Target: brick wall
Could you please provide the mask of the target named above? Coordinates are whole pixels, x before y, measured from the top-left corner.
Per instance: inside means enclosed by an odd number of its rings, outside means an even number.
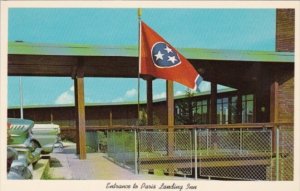
[[[276,51],[281,52],[294,52],[294,47],[295,47],[294,43],[295,39],[294,37],[295,33],[295,13],[294,9],[277,9],[276,12]]]
[[[295,31],[295,9],[277,9],[276,12],[276,51],[280,52],[284,51],[285,52],[294,52],[295,42],[295,37],[294,39]],[[293,122],[294,118],[294,74],[289,74],[289,76],[279,83],[278,90],[278,109],[277,122]]]
[[[284,82],[279,84],[278,91],[278,122],[293,122],[294,118],[294,77],[292,77]]]

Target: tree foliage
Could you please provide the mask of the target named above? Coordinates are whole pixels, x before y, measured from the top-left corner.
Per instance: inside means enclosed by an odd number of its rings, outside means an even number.
[[[176,105],[177,108],[179,112],[175,115],[175,120],[176,118],[177,123],[187,125],[198,124],[199,120],[199,114],[196,112],[197,108],[197,102],[195,102],[193,98],[195,95],[196,94],[189,89],[187,89],[185,93],[185,99],[179,100],[178,101]]]

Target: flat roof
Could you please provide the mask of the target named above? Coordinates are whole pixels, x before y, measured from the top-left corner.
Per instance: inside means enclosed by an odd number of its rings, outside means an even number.
[[[129,46],[98,46],[74,44],[43,44],[24,42],[9,42],[8,47],[8,75],[13,76],[48,76],[75,77],[78,73],[86,77],[103,77],[126,78],[138,78],[138,54],[137,45]],[[178,50],[187,58],[203,78],[204,80],[220,84],[238,89],[254,88],[267,78],[271,78],[282,75],[284,73],[290,73],[294,71],[294,52],[288,52],[256,51],[234,50],[202,49],[203,48],[179,48]]]
[[[95,56],[108,57],[112,56],[125,57],[138,57],[138,52],[137,45],[125,46],[98,46],[79,44],[44,44],[40,43],[18,42],[9,42],[8,47],[8,53],[14,55],[35,55],[70,56]],[[294,52],[251,51],[243,50],[227,50],[215,49],[193,48],[178,48],[178,51],[188,59],[211,60],[225,60],[238,61],[271,62],[294,62]]]

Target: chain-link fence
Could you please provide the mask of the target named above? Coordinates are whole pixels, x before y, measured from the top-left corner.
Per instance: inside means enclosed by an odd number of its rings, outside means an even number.
[[[98,147],[100,140],[98,137],[98,136],[97,132],[86,132],[86,140],[87,152],[94,152],[98,151]]]
[[[232,180],[232,179],[245,180],[293,180],[293,166],[294,162],[293,147],[293,135],[294,131],[292,126],[276,126],[276,128],[217,128],[179,129],[147,130],[109,130],[107,134],[107,147],[108,156],[121,165],[128,167],[136,172],[145,172],[163,175],[180,175],[198,178],[204,177],[209,178]]]
[[[278,137],[279,144],[278,149],[279,151],[277,155],[278,161],[277,159],[278,164],[277,168],[278,168],[277,180],[293,180],[294,154],[294,133],[293,128],[292,128],[288,126],[280,126],[278,129],[279,139]]]
[[[161,174],[170,174],[191,175],[193,170],[192,159],[192,155],[193,149],[191,132],[184,130],[182,131],[143,131],[139,133],[139,168],[141,171],[146,170],[155,171]]]
[[[272,161],[272,131],[268,129],[259,130],[227,129],[199,129],[197,132],[197,149],[199,164],[199,175],[205,177],[210,177],[229,179],[259,180],[263,180],[270,179],[272,173],[269,169]]]
[[[107,151],[108,157],[112,158],[115,162],[133,171],[135,171],[136,167],[136,157],[137,153],[136,148],[136,132],[134,131],[127,131],[121,130],[119,131],[113,130],[107,132]]]

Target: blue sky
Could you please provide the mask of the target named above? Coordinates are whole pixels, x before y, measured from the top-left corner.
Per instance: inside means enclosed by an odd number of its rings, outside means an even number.
[[[176,48],[189,47],[219,49],[254,50],[260,50],[275,51],[275,9],[143,9],[142,19]],[[39,8],[35,9],[15,8],[9,10],[9,41],[22,40],[26,42],[47,43],[71,43],[101,45],[137,45],[138,33],[137,10],[133,9],[43,9]],[[74,103],[74,90],[72,78],[50,77],[22,77],[24,105],[43,105],[66,104]],[[85,101],[89,103],[107,103],[137,100],[137,79],[97,78],[85,78]],[[19,77],[9,77],[8,102],[9,107],[19,105],[19,95],[18,91]],[[154,80],[154,98],[165,98],[165,80]],[[186,87],[175,83],[174,94],[179,95],[185,91]],[[145,82],[141,79],[141,99],[145,100]],[[209,90],[209,83],[204,82],[201,86],[202,91]]]

